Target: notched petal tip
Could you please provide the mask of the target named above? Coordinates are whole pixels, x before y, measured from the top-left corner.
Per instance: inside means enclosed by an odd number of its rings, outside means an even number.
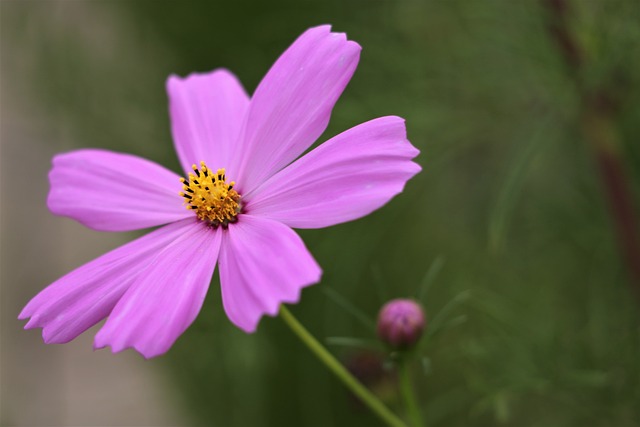
[[[415,162],[411,162],[408,169],[409,169],[409,173],[411,173],[413,177],[414,176],[420,172],[422,171],[422,166]]]
[[[107,348],[115,355],[129,349],[134,351],[147,360],[163,355],[167,353],[170,347],[163,348],[147,349],[140,346],[136,344],[114,343],[112,344],[105,341],[98,343],[98,337],[94,338],[93,351],[98,351]]]
[[[24,324],[24,329],[27,330],[37,328],[41,326],[37,320],[37,316],[32,316],[30,315],[23,318],[18,317],[21,320],[29,318],[29,319],[25,325]]]
[[[48,345],[53,344],[61,344],[65,342],[62,342],[58,343],[54,341],[52,337],[50,337],[45,334],[45,330],[43,328],[42,338],[44,343]]]
[[[47,207],[56,215],[69,217],[90,228],[101,231],[126,231],[147,228],[180,220],[191,216],[184,208],[176,195],[180,188],[179,177],[173,172],[156,163],[134,155],[98,149],[82,149],[56,156],[53,160],[53,166],[49,174],[50,189],[47,198]]]
[[[361,52],[362,48],[357,42],[348,39],[348,35],[344,32],[331,32],[331,25],[321,25],[323,26],[313,27],[308,30],[299,37],[298,40],[302,39],[304,37],[316,36],[316,37],[334,40],[344,43],[347,46],[355,51]]]
[[[381,207],[403,190],[405,183],[422,169],[411,160],[420,153],[406,137],[405,119],[395,116],[386,116],[369,121],[346,131],[324,143],[276,174],[255,191],[244,196],[250,215],[263,216],[284,223],[293,228],[320,228],[356,219],[366,215]]]
[[[264,313],[259,316],[255,322],[249,324],[236,322],[234,319],[230,319],[232,323],[245,332],[249,334],[256,332],[264,315],[271,317],[275,317],[279,314],[281,305],[285,304],[296,305],[301,299],[303,289],[319,283],[322,275],[322,271],[316,263],[317,271],[317,276],[306,284],[304,284],[294,290],[294,294],[288,297],[284,295],[274,306],[267,308]]]
[[[246,111],[249,105],[249,96],[239,80],[233,73],[223,67],[212,71],[191,73],[184,78],[173,74],[167,79],[166,88],[169,100],[169,109],[172,133],[175,148],[184,171],[187,175],[192,172],[191,165],[204,161],[211,166],[231,168],[230,162],[237,155],[235,146]]]
[[[32,316],[34,310],[30,307],[31,303],[28,303],[21,311],[18,315],[17,318],[19,320],[25,320],[30,317]]]
[[[351,40],[348,40],[348,35],[344,32],[332,31],[332,26],[329,24],[324,24],[318,26],[312,27],[306,30],[302,35],[298,37],[298,40],[304,38],[302,37],[319,36],[332,37],[338,39],[342,39],[342,41],[346,41],[351,44],[361,49],[361,46],[357,43]]]
[[[259,324],[260,323],[260,319],[254,323],[250,325],[246,324],[240,324],[231,319],[230,320],[232,324],[233,322],[233,324],[244,332],[248,334],[252,334],[256,332]]]
[[[275,317],[279,315],[281,304],[285,304],[296,305],[301,299],[303,289],[319,283],[322,275],[322,271],[316,263],[317,271],[317,277],[304,284],[299,285],[299,287],[294,289],[292,295],[283,295],[278,299],[273,301],[263,312],[259,314],[257,318],[249,323],[238,322],[234,319],[230,319],[234,324],[246,333],[250,334],[256,332],[264,315],[271,317]]]
[[[303,289],[317,284],[321,281],[322,271],[320,267],[316,263],[317,271],[317,276],[311,279],[308,283],[300,285],[300,287],[295,289],[293,294],[290,296],[283,296],[280,300],[274,307],[270,307],[265,313],[267,316],[274,317],[278,315],[282,304],[289,304],[293,305],[299,303],[301,299]]]
[[[301,238],[291,229],[280,223],[249,215],[243,215],[233,227],[229,227],[222,250],[219,265],[222,296],[224,309],[232,323],[245,332],[250,333],[255,331],[263,315],[276,316],[282,303],[295,303],[299,301],[302,288],[309,286],[318,282],[322,273],[320,268],[306,248]]]
[[[104,349],[108,347],[112,354],[116,354],[126,349],[127,348],[124,344],[120,343],[110,343],[106,338],[101,335],[99,331],[94,338],[93,345],[93,350],[96,351]]]
[[[392,115],[388,116],[384,116],[373,120],[379,122],[382,126],[386,126],[391,134],[396,134],[397,142],[398,144],[403,146],[403,151],[407,159],[412,159],[418,156],[422,152],[417,148],[415,147],[407,137],[406,120],[399,116]],[[419,171],[422,170],[420,166],[416,165]]]
[[[238,181],[242,181],[244,192],[250,192],[271,176],[291,162],[316,141],[326,128],[330,118],[332,109],[354,73],[359,60],[361,47],[355,42],[348,40],[345,33],[331,32],[331,26],[324,25],[309,29],[297,38],[274,63],[254,92],[241,135],[243,155],[237,166]]]
[[[45,326],[42,330],[42,334],[43,342],[48,345],[49,344],[63,344],[71,341],[76,337],[65,337],[63,334],[62,336],[49,328]]]
[[[281,304],[289,304],[293,305],[299,303],[301,299],[303,289],[304,289],[317,284],[320,283],[323,272],[319,266],[317,266],[318,270],[317,273],[317,277],[313,279],[308,283],[303,285],[297,289],[295,295],[291,298],[283,298],[280,305],[279,303],[276,308],[272,313],[266,313],[272,317],[276,317],[279,313]]]
[[[299,36],[298,36],[297,40],[299,40],[303,38],[315,36],[318,36],[331,33],[332,26],[329,24],[323,24],[317,26],[311,27],[306,30]]]
[[[174,73],[169,75],[167,79],[165,84],[168,92],[172,89],[177,85],[183,84],[191,80],[214,78],[227,78],[232,79],[239,82],[238,78],[231,71],[224,67],[220,67],[210,71],[196,72],[192,72],[187,75],[183,77],[178,75]]]
[[[205,298],[213,272],[220,244],[221,234],[199,223],[191,223],[180,236],[162,250],[144,272],[140,274],[108,315],[107,320],[94,338],[94,348],[111,347],[114,354],[130,347],[147,358],[155,357],[167,352],[176,341],[195,319]]]

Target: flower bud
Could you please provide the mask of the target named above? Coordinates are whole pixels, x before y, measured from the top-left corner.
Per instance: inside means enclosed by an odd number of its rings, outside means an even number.
[[[380,339],[387,344],[394,348],[401,349],[406,349],[413,346],[420,338],[426,325],[426,320],[424,312],[421,306],[415,301],[408,299],[395,299],[385,304],[379,312],[377,326],[377,332]]]
[[[358,350],[357,352],[351,353],[344,359],[345,367],[364,385],[368,388],[379,398],[386,403],[391,403],[397,400],[397,372],[387,365],[386,355],[377,351],[365,350]],[[352,394],[352,401],[358,409],[366,409],[359,398]]]

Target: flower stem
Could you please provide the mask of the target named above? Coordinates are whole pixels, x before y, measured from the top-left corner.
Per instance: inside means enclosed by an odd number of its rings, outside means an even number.
[[[373,412],[390,426],[395,427],[407,427],[405,423],[393,413],[374,395],[363,385],[312,335],[308,331],[291,313],[283,304],[280,308],[280,316],[291,329],[301,340],[343,383],[348,388]]]
[[[423,427],[424,425],[421,413],[415,397],[414,391],[412,384],[409,367],[406,360],[400,360],[398,365],[400,378],[400,383],[401,393],[405,402],[406,408],[413,427]]]

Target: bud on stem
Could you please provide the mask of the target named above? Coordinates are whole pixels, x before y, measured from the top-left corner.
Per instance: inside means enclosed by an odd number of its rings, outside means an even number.
[[[377,332],[379,337],[383,342],[396,349],[408,349],[414,346],[419,340],[423,332],[426,325],[426,319],[424,311],[420,305],[416,301],[408,299],[395,299],[385,304],[379,312],[377,326]]]

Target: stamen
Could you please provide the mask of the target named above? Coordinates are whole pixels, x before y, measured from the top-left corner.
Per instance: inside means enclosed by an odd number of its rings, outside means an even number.
[[[233,188],[236,182],[225,183],[226,178],[225,169],[218,169],[215,174],[209,173],[210,169],[206,166],[204,162],[200,162],[200,169],[195,164],[191,166],[195,174],[188,173],[188,179],[180,178],[184,191],[179,193],[185,200],[186,209],[194,210],[199,219],[208,223],[213,226],[217,226],[221,225],[225,227],[230,223],[236,222],[238,213],[241,211],[241,196]]]

